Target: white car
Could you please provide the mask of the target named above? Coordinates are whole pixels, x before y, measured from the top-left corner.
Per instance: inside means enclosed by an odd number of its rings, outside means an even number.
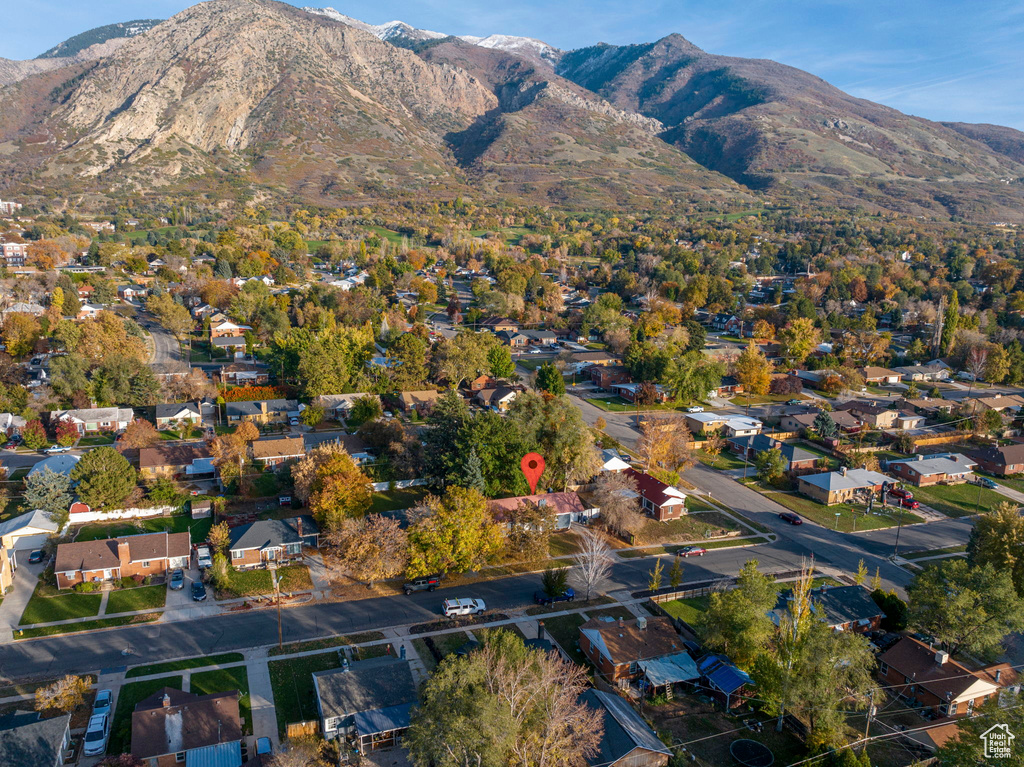
[[[692,406],[688,407],[686,412],[691,413],[704,413],[704,407],[700,406]]]
[[[448,599],[443,602],[442,610],[444,615],[448,617],[482,614],[486,610],[486,606],[483,600],[479,599]]]
[[[90,717],[84,740],[84,745],[83,754],[87,756],[97,756],[104,753],[109,733],[109,718],[107,714],[97,714]]]
[[[44,451],[47,454],[57,454],[70,452],[72,448],[58,445],[54,445]]]
[[[197,547],[196,554],[197,552],[197,565],[200,570],[206,569],[212,566],[212,560],[210,548],[206,545]]]
[[[93,716],[104,714],[109,716],[112,702],[112,692],[108,688],[97,692],[94,702],[92,713]]]

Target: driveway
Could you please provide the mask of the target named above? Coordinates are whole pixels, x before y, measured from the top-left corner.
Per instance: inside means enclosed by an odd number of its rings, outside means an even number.
[[[28,560],[31,550],[23,549],[16,552],[16,561],[20,564],[15,572],[12,586],[0,604],[0,643],[7,643],[13,641],[13,630],[18,626],[21,616],[33,594],[40,574],[45,568],[46,562],[28,565]]]

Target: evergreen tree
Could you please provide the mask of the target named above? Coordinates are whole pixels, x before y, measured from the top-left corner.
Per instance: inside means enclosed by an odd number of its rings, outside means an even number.
[[[118,508],[137,485],[137,472],[126,459],[112,447],[100,447],[86,453],[71,472],[71,479],[78,483],[76,490],[80,499],[94,509],[101,508]]]
[[[813,430],[824,439],[832,439],[836,437],[838,433],[837,425],[829,413],[825,411],[820,411],[813,422]]]
[[[957,332],[960,320],[960,309],[958,293],[954,288],[951,293],[945,312],[940,342],[940,357],[949,353]]]
[[[536,380],[536,389],[546,391],[556,396],[565,394],[565,382],[561,372],[551,362],[544,362],[537,371]]]
[[[52,471],[45,466],[42,470],[26,478],[25,483],[24,501],[27,508],[34,510],[41,509],[61,530],[67,522],[69,517],[69,508],[73,498],[69,492],[71,480],[67,475]]]
[[[466,468],[465,487],[476,490],[481,493],[485,493],[486,489],[486,485],[482,471],[482,464],[478,454],[474,445],[470,450],[466,464]]]

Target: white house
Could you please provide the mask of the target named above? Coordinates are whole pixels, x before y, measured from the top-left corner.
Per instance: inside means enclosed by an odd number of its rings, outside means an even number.
[[[113,408],[99,408],[52,411],[49,417],[52,423],[62,420],[68,420],[74,424],[81,435],[90,432],[117,431],[125,428],[134,421],[134,411],[130,408]]]

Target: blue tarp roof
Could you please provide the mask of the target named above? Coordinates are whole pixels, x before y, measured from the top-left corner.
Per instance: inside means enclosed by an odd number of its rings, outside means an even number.
[[[707,675],[709,682],[714,686],[726,694],[730,694],[738,690],[747,684],[751,684],[752,680],[746,673],[734,666],[730,665],[721,665],[716,668]]]
[[[650,660],[640,661],[639,665],[650,683],[656,686],[661,686],[678,682],[693,680],[699,678],[700,674],[694,661],[687,653],[683,652]]]
[[[370,735],[408,728],[410,724],[410,713],[413,703],[404,703],[380,709],[360,712],[353,715],[355,727],[359,735]]]
[[[186,767],[241,767],[242,763],[241,746],[241,741],[232,741],[186,751]]]

